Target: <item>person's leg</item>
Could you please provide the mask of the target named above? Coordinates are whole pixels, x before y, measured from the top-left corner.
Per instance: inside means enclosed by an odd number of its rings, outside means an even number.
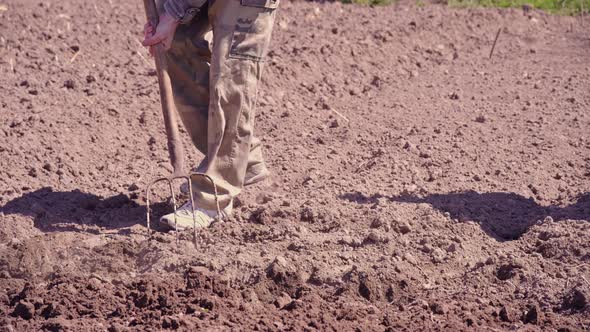
[[[194,144],[203,154],[207,155],[207,130],[209,99],[209,82],[211,55],[210,47],[212,39],[211,28],[208,18],[207,7],[204,7],[189,25],[182,25],[178,27],[171,49],[167,53],[169,68],[174,94],[175,104],[181,119]],[[263,160],[260,140],[253,135],[248,160],[248,165],[244,185],[253,184],[262,180],[268,176],[269,172]],[[208,162],[206,157],[196,170],[203,171]]]
[[[255,168],[263,164],[259,140],[253,138],[254,109],[258,85],[271,36],[278,0],[216,0],[209,3],[209,21],[213,29],[213,38],[209,80],[208,137],[207,158],[202,170],[215,180],[222,208],[228,205],[243,187],[248,164]],[[195,179],[195,185],[198,198],[197,203],[200,208],[215,209],[215,202],[212,185],[201,179]]]
[[[207,154],[207,130],[209,99],[209,70],[211,58],[211,54],[209,45],[210,41],[210,29],[206,5],[201,12],[196,16],[190,24],[180,25],[177,29],[171,48],[167,53],[167,59],[176,109],[195,146],[203,153]]]

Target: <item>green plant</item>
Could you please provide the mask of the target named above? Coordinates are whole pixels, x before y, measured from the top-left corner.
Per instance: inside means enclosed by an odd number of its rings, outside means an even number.
[[[477,6],[490,7],[498,7],[502,8],[513,7],[520,7],[525,5],[529,5],[533,8],[544,10],[553,13],[568,15],[583,13],[587,13],[590,8],[590,0],[449,0],[448,2],[449,6],[456,7],[473,7]]]

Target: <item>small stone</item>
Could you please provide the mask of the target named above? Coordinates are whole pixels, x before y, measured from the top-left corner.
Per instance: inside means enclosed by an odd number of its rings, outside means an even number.
[[[37,177],[38,175],[37,169],[35,168],[31,168],[28,173],[29,176],[33,177]]]
[[[446,310],[446,308],[442,305],[439,303],[433,303],[429,305],[429,306],[431,310],[434,314],[441,315],[445,314]]]
[[[375,232],[372,232],[367,235],[367,237],[363,240],[363,244],[375,244],[388,242],[388,238],[385,237]]]
[[[341,244],[353,247],[358,247],[362,246],[363,242],[360,239],[354,238],[350,236],[344,236],[337,242],[340,244]]]
[[[128,191],[135,191],[139,190],[139,186],[135,183],[133,183],[128,187]]]
[[[427,244],[426,244],[420,249],[425,253],[430,253],[434,251],[433,247]]]
[[[283,292],[280,296],[276,298],[274,304],[277,308],[281,309],[287,305],[287,304],[291,303],[292,299],[291,298],[287,293]]]
[[[382,226],[383,224],[383,222],[381,218],[377,218],[373,220],[370,226],[372,228],[378,228]]]
[[[434,263],[439,263],[443,262],[446,256],[446,254],[439,248],[437,248],[433,250],[431,255]]]
[[[406,222],[402,222],[398,225],[397,230],[402,234],[406,234],[411,232],[411,226]]]
[[[91,290],[96,291],[102,288],[102,282],[97,278],[93,277],[88,280],[88,282],[87,289]]]
[[[44,169],[47,171],[51,172],[53,170],[53,166],[49,163],[45,163],[43,166],[43,170]]]
[[[284,257],[280,256],[276,256],[274,261],[273,264],[277,264],[282,267],[286,267],[287,265],[287,261]]]
[[[486,118],[484,115],[480,115],[475,118],[475,122],[481,123],[485,123],[487,119]]]
[[[68,89],[75,89],[76,85],[74,80],[69,79],[64,82],[64,87],[66,87]]]
[[[454,243],[453,243],[449,245],[446,250],[448,253],[452,253],[456,252],[457,248],[456,244]]]
[[[424,158],[426,159],[431,157],[431,156],[428,152],[422,151],[420,152],[419,153],[419,157]]]

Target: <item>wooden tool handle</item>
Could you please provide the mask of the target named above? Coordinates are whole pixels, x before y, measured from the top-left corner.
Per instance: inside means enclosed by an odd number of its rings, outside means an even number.
[[[178,129],[177,115],[175,109],[173,96],[170,78],[168,72],[164,46],[160,43],[154,46],[154,55],[159,85],[161,103],[168,143],[169,156],[174,170],[174,175],[179,175],[184,174],[184,159],[183,146]],[[144,0],[144,5],[147,19],[151,24],[156,32],[159,21],[159,14],[154,0]]]

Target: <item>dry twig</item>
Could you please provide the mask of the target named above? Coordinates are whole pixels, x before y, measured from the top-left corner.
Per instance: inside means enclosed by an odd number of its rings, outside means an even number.
[[[489,59],[491,59],[496,45],[498,39],[502,29],[503,28],[499,28],[498,30],[495,38],[489,55]]]
[[[80,52],[80,50],[76,51],[78,52],[74,52],[76,53],[71,57],[70,62],[71,63],[76,59]]]
[[[339,112],[331,108],[329,109],[334,112],[336,114],[342,118],[347,122],[350,122],[350,120],[345,116]]]

